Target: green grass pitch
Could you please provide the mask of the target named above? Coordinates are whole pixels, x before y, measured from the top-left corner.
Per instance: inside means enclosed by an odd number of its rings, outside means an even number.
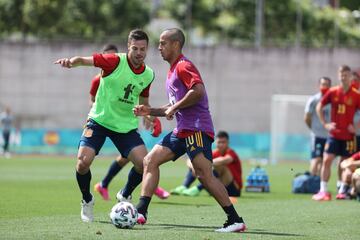
[[[130,164],[114,179],[110,186],[110,193],[113,201],[105,202],[96,194],[95,213],[95,222],[89,224],[80,222],[80,193],[76,182],[74,169],[75,159],[70,157],[38,156],[17,156],[10,159],[0,158],[0,239],[160,239],[199,239],[203,240],[218,239],[327,239],[360,239],[360,203],[356,201],[335,201],[318,203],[310,200],[311,195],[297,195],[291,194],[291,180],[296,172],[301,172],[307,169],[307,163],[301,162],[286,162],[273,166],[265,166],[270,177],[271,193],[244,193],[235,206],[238,211],[245,219],[248,229],[245,233],[215,233],[214,229],[221,226],[225,219],[223,211],[217,204],[204,190],[199,197],[190,197],[172,196],[167,200],[160,200],[154,197],[150,206],[148,224],[143,226],[136,225],[134,229],[128,230],[117,229],[110,223],[108,215],[109,211],[114,204],[115,194],[125,182]],[[161,186],[169,190],[182,182],[186,169],[184,160],[164,164],[161,169]],[[111,157],[96,159],[92,167],[92,186],[102,178],[111,162]],[[247,162],[243,162],[245,177],[252,166]],[[335,192],[334,173],[330,184],[332,192]],[[136,204],[139,194],[139,187],[135,192],[133,197]]]

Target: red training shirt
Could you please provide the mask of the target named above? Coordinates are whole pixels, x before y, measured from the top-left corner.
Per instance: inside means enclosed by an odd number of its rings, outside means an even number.
[[[323,97],[320,102],[322,106],[327,104],[331,104],[331,122],[337,123],[334,130],[330,131],[330,135],[336,139],[341,140],[353,140],[354,134],[349,132],[348,129],[349,125],[353,124],[354,115],[356,110],[360,109],[360,94],[356,89],[350,88],[345,94],[341,86],[337,86],[331,88]]]
[[[356,153],[351,156],[351,158],[353,158],[355,160],[360,160],[360,151]]]
[[[95,97],[100,83],[100,74],[98,74],[94,76],[91,82],[90,93],[91,96]]]
[[[116,69],[120,62],[120,58],[117,54],[113,53],[107,54],[102,54],[94,53],[93,56],[94,66],[102,69],[102,77],[105,77],[109,75]],[[144,72],[145,68],[145,64],[136,69],[131,63],[128,58],[128,64],[132,71],[136,74],[140,74]],[[151,84],[151,83],[141,92],[140,96],[148,98],[149,96],[149,92]],[[95,93],[96,94],[92,96],[94,96],[97,94]]]
[[[240,159],[236,153],[235,151],[230,148],[228,148],[225,152],[224,154],[221,154],[218,149],[215,149],[212,154],[213,158],[222,157],[226,156],[227,155],[231,156],[233,160],[231,163],[227,164],[227,166],[231,173],[233,177],[239,188],[240,189],[242,189],[243,185],[242,178],[242,168]]]

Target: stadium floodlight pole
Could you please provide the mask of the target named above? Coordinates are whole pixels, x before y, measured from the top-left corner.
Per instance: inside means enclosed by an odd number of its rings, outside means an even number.
[[[302,23],[303,17],[301,5],[301,0],[297,0],[296,2],[297,6],[296,19],[296,40],[295,45],[296,49],[299,49],[301,47],[302,29]]]
[[[335,17],[334,20],[334,48],[338,47],[339,41],[339,30],[338,21],[338,17]],[[339,9],[340,1],[341,0],[334,0],[334,9],[337,10]]]
[[[255,20],[255,46],[258,50],[259,49],[262,47],[262,39],[263,25],[264,7],[264,0],[256,0],[256,4],[255,15],[256,19]]]
[[[193,6],[192,0],[187,0],[186,3],[186,10],[187,8],[186,17],[186,31],[188,36],[188,40],[187,40],[189,48],[190,46],[191,48],[191,40],[192,24],[192,4]]]

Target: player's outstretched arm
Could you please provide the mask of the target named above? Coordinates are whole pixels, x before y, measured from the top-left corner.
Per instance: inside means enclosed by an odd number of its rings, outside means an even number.
[[[71,68],[79,66],[93,66],[94,64],[93,58],[92,56],[88,57],[84,57],[76,56],[75,57],[69,58],[61,58],[54,62],[54,64],[58,64],[66,68]]]
[[[167,105],[160,108],[153,108],[149,106],[143,105],[138,105],[133,108],[133,111],[136,116],[144,116],[148,115],[153,116],[165,116],[165,111],[169,108],[170,104]]]

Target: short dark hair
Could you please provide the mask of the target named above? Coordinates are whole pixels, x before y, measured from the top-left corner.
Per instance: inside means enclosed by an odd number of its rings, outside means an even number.
[[[170,32],[169,40],[170,39],[172,41],[176,41],[180,43],[180,45],[181,49],[182,49],[185,43],[185,36],[182,30],[178,28],[171,28],[164,31]]]
[[[129,33],[128,40],[129,43],[131,40],[146,40],[147,44],[149,43],[149,38],[146,32],[140,29],[135,29],[133,30]]]
[[[118,47],[117,49],[116,45],[112,44],[107,44],[103,46],[102,51],[103,52],[109,51],[114,50],[112,51],[118,52]]]
[[[343,65],[339,67],[339,71],[344,72],[342,71],[347,71],[351,72],[351,68],[347,65]]]
[[[329,77],[324,77],[326,76],[319,78],[318,82],[320,83],[322,79],[323,79],[329,82],[329,83],[331,87],[332,81]]]
[[[229,134],[225,131],[219,131],[216,136],[216,138],[227,138],[225,139],[229,140]]]
[[[353,77],[357,78],[355,79],[360,79],[360,78],[359,74],[355,71],[352,72]]]

